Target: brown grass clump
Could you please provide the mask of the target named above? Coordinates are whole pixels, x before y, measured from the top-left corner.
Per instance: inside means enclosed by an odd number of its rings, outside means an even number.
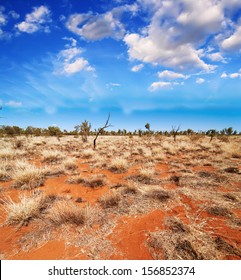
[[[228,217],[232,215],[232,214],[227,208],[216,206],[214,206],[209,208],[208,207],[207,212],[212,215],[219,216]]]
[[[33,189],[37,187],[42,186],[44,183],[44,177],[43,170],[34,166],[30,165],[27,165],[23,168],[16,168],[13,172],[12,176],[11,176],[14,181],[12,185],[12,187],[16,188],[25,189]]]
[[[61,151],[55,150],[44,150],[42,153],[43,157],[43,161],[45,162],[52,163],[56,163],[60,161],[65,157],[63,153]]]
[[[99,199],[99,201],[102,207],[106,209],[109,208],[118,207],[120,200],[121,199],[119,194],[117,193],[110,193],[108,194],[107,194],[103,196]]]
[[[70,170],[74,170],[78,168],[78,164],[77,166],[76,161],[74,158],[68,158],[62,163],[64,168],[65,169]]]
[[[81,184],[87,187],[96,188],[101,187],[107,184],[107,181],[105,176],[103,175],[95,175],[90,178],[84,178],[80,175],[76,175],[78,176],[74,176],[68,179],[67,182],[73,184]]]
[[[218,250],[222,251],[231,255],[235,255],[241,258],[241,251],[236,248],[232,245],[228,243],[223,239],[220,237],[216,237],[215,242],[216,246]]]
[[[196,224],[195,222],[189,225],[184,225],[183,222],[178,219],[174,218],[169,219],[165,221],[167,229],[162,231],[153,232],[149,234],[149,238],[147,240],[147,245],[149,248],[150,252],[154,259],[178,260],[180,259],[187,260],[220,259],[221,255],[217,249],[212,237],[208,233],[204,231],[201,224]]]
[[[174,233],[184,233],[189,231],[187,227],[179,220],[174,218],[168,218],[166,221],[166,225],[168,228],[169,229]]]
[[[134,186],[129,185],[129,186],[124,187],[122,191],[122,194],[126,195],[127,194],[137,194],[138,192],[138,188],[137,187],[133,185]]]
[[[230,173],[239,173],[239,169],[235,167],[227,167],[229,168],[225,168],[224,171]]]
[[[139,173],[139,177],[144,181],[149,180],[150,182],[155,174],[155,169],[153,168],[148,168],[142,167],[141,169],[140,167]]]
[[[11,179],[10,175],[11,165],[10,161],[5,159],[6,160],[0,160],[0,181],[7,181]]]
[[[151,191],[146,195],[149,197],[149,198],[160,201],[161,202],[165,202],[171,198],[170,194],[168,192],[161,190],[153,190]]]
[[[9,148],[4,148],[6,149],[0,149],[0,159],[9,159],[9,160],[14,158],[16,154],[16,153],[13,149]]]
[[[85,159],[89,159],[93,157],[95,153],[92,149],[85,149],[87,150],[83,150],[82,153],[82,157]]]
[[[189,240],[178,240],[177,245],[176,243],[175,249],[177,253],[180,257],[182,259],[199,260],[201,260],[205,258],[196,250],[195,249]]]
[[[2,206],[7,215],[6,224],[12,225],[13,224],[28,225],[29,221],[39,216],[42,208],[44,204],[45,197],[42,195],[35,196],[35,195],[32,196],[20,195],[19,198],[20,201],[17,203],[15,202],[9,197],[3,200],[3,206]]]
[[[110,170],[113,172],[120,173],[125,172],[128,168],[129,164],[128,166],[128,162],[125,158],[119,157],[115,158],[111,161],[110,167]]]
[[[82,225],[85,223],[86,219],[86,213],[84,209],[80,208],[70,201],[66,201],[64,200],[62,201],[57,201],[50,210],[49,208],[49,213],[48,218],[50,222],[56,226],[59,226],[63,224],[69,224]]]

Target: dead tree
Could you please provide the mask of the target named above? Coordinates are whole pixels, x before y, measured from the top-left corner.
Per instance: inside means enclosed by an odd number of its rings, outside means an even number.
[[[107,128],[111,126],[111,124],[109,124],[110,114],[110,112],[107,119],[107,120],[104,126],[98,129],[96,136],[93,142],[94,146],[94,151],[96,147],[96,142],[99,135],[103,132],[105,128]]]
[[[174,141],[176,141],[176,137],[180,128],[180,127],[179,125],[176,129],[175,125],[174,128],[172,125],[172,128],[171,133],[174,139]]]

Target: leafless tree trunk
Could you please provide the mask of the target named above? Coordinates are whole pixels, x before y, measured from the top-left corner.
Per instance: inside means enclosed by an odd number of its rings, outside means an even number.
[[[111,125],[110,123],[109,125],[110,114],[110,112],[107,119],[107,120],[104,126],[98,129],[96,136],[93,143],[94,145],[94,151],[96,148],[96,143],[98,136],[102,133],[104,129],[110,127]]]
[[[180,128],[180,126],[176,127],[178,128],[172,126],[172,129],[171,134],[173,135],[174,141],[176,141],[176,137]]]

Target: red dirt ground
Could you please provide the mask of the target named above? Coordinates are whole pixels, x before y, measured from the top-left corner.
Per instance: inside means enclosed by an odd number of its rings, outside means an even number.
[[[146,243],[148,236],[151,232],[159,231],[165,229],[164,222],[168,217],[178,217],[183,223],[187,224],[191,223],[188,217],[198,215],[198,219],[206,219],[205,229],[212,232],[212,236],[220,236],[229,243],[241,249],[241,227],[232,228],[228,222],[226,217],[219,217],[211,215],[204,210],[202,212],[202,206],[206,201],[194,200],[187,195],[181,194],[180,199],[181,204],[174,203],[173,207],[167,211],[160,209],[154,210],[146,214],[130,215],[126,215],[116,218],[116,223],[113,229],[105,238],[111,245],[114,250],[111,255],[107,255],[103,251],[101,257],[108,259],[153,259]],[[82,249],[80,247],[71,245],[62,238],[56,236],[56,240],[47,240],[33,247],[26,251],[21,251],[21,238],[27,233],[29,233],[35,229],[31,224],[24,226],[18,229],[16,226],[2,226],[0,229],[0,254],[6,259],[89,259],[87,252],[88,248]],[[86,201],[91,205],[95,205],[100,197],[109,191],[109,187],[106,186],[94,189],[75,184],[66,183],[67,176],[62,176],[49,178],[45,182],[44,186],[38,189],[44,189],[46,194],[63,194],[74,200],[79,197]],[[111,185],[123,182],[126,177],[135,174],[138,167],[134,166],[126,173],[116,174],[106,170],[102,170],[101,173],[107,176],[108,182]],[[9,187],[11,182],[5,183],[1,182],[1,187],[6,190],[3,195],[9,195],[12,199],[16,201],[19,193],[27,192],[29,191],[20,191]],[[159,175],[159,179],[166,179],[170,174],[168,164],[156,164],[155,168]],[[79,164],[79,170],[85,173],[86,177],[98,172],[101,170],[96,170],[90,173],[88,164]],[[192,171],[196,172],[203,171],[213,172],[216,170],[211,166],[195,166]],[[161,186],[168,190],[176,190],[179,188],[176,183],[168,182]],[[226,254],[226,259],[241,259],[239,256]],[[234,210],[237,219],[241,219],[241,210]],[[230,191],[230,188],[224,186],[218,190],[222,192]],[[232,185],[232,188],[241,189],[240,183],[236,186]],[[92,231],[98,229],[99,225],[92,226]],[[2,215],[0,222],[3,223],[6,215]],[[85,206],[86,202],[81,205]]]

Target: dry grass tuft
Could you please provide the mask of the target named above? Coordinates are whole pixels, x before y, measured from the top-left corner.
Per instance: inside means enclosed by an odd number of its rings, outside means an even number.
[[[187,227],[188,226],[186,226],[179,220],[175,218],[168,218],[166,221],[166,225],[170,231],[171,230],[174,233],[184,233],[189,231]]]
[[[116,207],[118,207],[119,203],[121,199],[120,195],[117,193],[109,193],[105,195],[100,198],[99,201],[101,205],[104,209]]]
[[[6,149],[0,149],[0,159],[7,159],[9,160],[14,158],[16,154],[16,153],[13,149],[9,148],[4,148]]]
[[[168,230],[164,230],[150,233],[149,237],[147,240],[147,245],[149,248],[150,252],[154,259],[179,260],[181,259],[186,260],[200,260],[204,259],[208,260],[213,259],[221,259],[221,254],[217,249],[213,239],[207,232],[203,231],[203,224],[196,224],[195,221],[189,225],[184,225],[179,219],[173,218],[169,219],[164,222]]]
[[[3,206],[2,206],[7,215],[6,224],[12,225],[13,224],[27,225],[29,221],[39,216],[42,208],[45,203],[45,196],[41,195],[33,196],[20,195],[22,196],[19,196],[20,201],[17,203],[15,202],[9,197],[3,200]]]
[[[235,167],[227,167],[229,168],[225,168],[224,171],[230,173],[237,173],[238,174],[239,173],[239,169]]]
[[[90,178],[84,178],[80,175],[78,175],[70,178],[65,182],[67,182],[71,184],[82,184],[82,185],[87,187],[96,188],[101,187],[107,184],[107,181],[105,175],[95,175]]]
[[[76,161],[74,158],[66,158],[68,159],[64,160],[62,164],[63,164],[64,169],[70,170],[74,170],[78,168],[78,164],[77,166]]]
[[[0,181],[7,181],[11,179],[10,172],[10,171],[12,168],[11,164],[9,160],[3,159],[5,160],[0,160]]]
[[[27,165],[23,167],[24,168],[19,167],[13,170],[12,176],[11,176],[14,181],[12,185],[14,188],[26,189],[30,190],[43,185],[44,183],[44,177],[43,170],[32,165]]]
[[[85,159],[89,159],[93,157],[95,153],[92,149],[85,149],[87,150],[83,150],[82,153],[82,157]]]
[[[171,197],[169,193],[165,191],[161,190],[153,190],[151,191],[146,195],[149,197],[149,198],[160,201],[161,202],[165,202],[170,199],[171,199]]]
[[[63,160],[65,156],[61,151],[55,150],[44,150],[42,153],[43,157],[43,161],[45,162],[52,163],[56,163],[62,160],[62,158]]]
[[[65,200],[61,201],[57,201],[49,210],[48,220],[55,226],[59,226],[63,224],[69,224],[82,225],[85,223],[86,219],[86,213],[84,209],[80,208],[70,201],[66,201]]]
[[[127,160],[126,159],[121,157],[116,157],[118,158],[114,158],[111,162],[110,166],[110,170],[113,172],[120,173],[125,172],[128,168],[129,165]]]
[[[222,251],[231,255],[235,255],[241,258],[241,251],[236,248],[232,245],[228,243],[220,237],[218,237],[215,239],[215,243],[218,250]]]
[[[182,259],[199,260],[203,260],[204,258],[193,246],[189,240],[178,240],[177,245],[176,243],[175,249],[180,258]]]
[[[232,214],[227,208],[216,206],[215,206],[208,208],[207,211],[209,214],[217,216],[228,217],[232,216]]]
[[[139,177],[144,181],[151,181],[152,179],[155,174],[155,169],[153,168],[148,168],[142,167],[141,169],[140,167],[139,173]]]

